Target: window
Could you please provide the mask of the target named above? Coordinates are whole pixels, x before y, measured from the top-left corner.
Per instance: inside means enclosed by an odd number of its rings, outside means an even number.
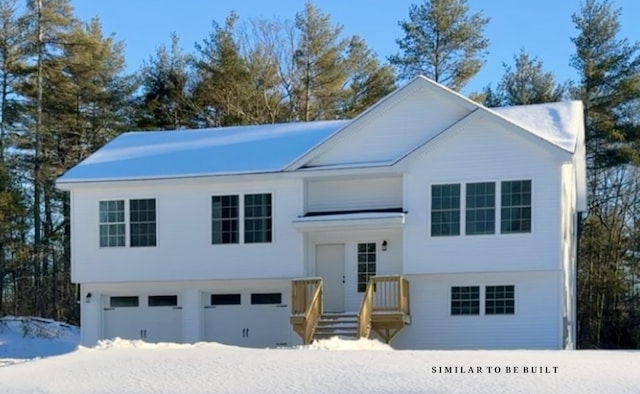
[[[211,294],[211,298],[210,298],[212,306],[223,305],[241,305],[241,294]]]
[[[376,275],[376,243],[359,243],[357,253],[357,292],[365,292],[369,278]]]
[[[448,185],[432,185],[431,212],[431,236],[446,236],[459,235],[460,231],[460,184],[450,184]]]
[[[212,244],[233,244],[238,243],[239,233],[239,199],[237,195],[226,195],[224,196],[212,196],[212,204],[211,208],[212,220]]]
[[[508,181],[502,182],[501,199],[501,233],[526,233],[531,232],[531,180],[522,180],[520,181]]]
[[[244,243],[266,243],[272,241],[272,203],[271,194],[248,194],[244,196],[244,213],[245,217],[244,222]]]
[[[135,247],[156,246],[156,203],[155,199],[132,199],[129,204],[130,210],[130,246]]]
[[[487,234],[491,234],[495,233],[495,183],[491,182],[485,183],[470,183],[466,185],[466,235]]]
[[[513,285],[502,285],[500,286],[486,286],[485,305],[485,315],[510,314],[515,314],[515,291]]]
[[[109,201],[99,201],[99,225],[100,247],[124,247],[126,238],[125,231],[125,223],[124,200],[113,200]]]
[[[251,304],[254,305],[279,304],[283,303],[282,302],[282,293],[251,293]]]
[[[154,296],[148,296],[148,306],[151,307],[169,307],[169,306],[173,307],[178,305],[177,299],[177,295],[158,295]]]
[[[135,296],[117,296],[115,297],[110,297],[110,308],[121,307],[139,307],[139,297]]]
[[[480,293],[479,286],[467,286],[463,287],[451,287],[451,315],[479,315]]]

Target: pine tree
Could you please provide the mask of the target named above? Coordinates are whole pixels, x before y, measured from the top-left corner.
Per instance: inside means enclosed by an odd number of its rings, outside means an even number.
[[[54,143],[53,132],[49,127],[50,121],[48,115],[56,116],[54,109],[57,104],[53,80],[60,77],[59,56],[68,42],[68,34],[78,22],[73,15],[70,0],[27,0],[25,12],[20,22],[25,34],[25,51],[28,57],[27,64],[19,89],[20,95],[24,98],[25,112],[21,121],[24,126],[19,140],[21,151],[28,153],[23,156],[24,173],[29,176],[32,183],[33,201],[31,205],[33,234],[33,244],[31,252],[33,286],[31,297],[31,312],[35,315],[50,314],[52,307],[48,293],[53,258],[52,243],[55,216],[53,212],[55,204],[53,194],[54,188],[50,165],[52,158],[49,148]]]
[[[576,46],[576,52],[571,59],[571,64],[578,72],[581,79],[577,90],[573,95],[584,102],[589,162],[590,169],[597,171],[601,169],[631,162],[640,163],[638,140],[640,130],[637,125],[640,101],[640,43],[617,38],[620,33],[619,10],[614,10],[610,1],[587,0],[582,4],[581,13],[573,15],[573,21],[580,34],[572,40]]]
[[[505,106],[524,105],[562,101],[566,89],[564,85],[556,83],[553,73],[544,71],[542,62],[537,58],[530,58],[528,54],[522,49],[518,55],[514,57],[514,68],[504,63],[503,65],[505,72],[500,81],[495,92],[489,87],[486,87],[484,92],[485,96],[483,103],[487,107]]]
[[[0,162],[4,162],[5,154],[5,150],[10,143],[8,140],[10,129],[18,122],[20,104],[15,94],[17,82],[24,66],[25,57],[23,44],[24,36],[18,22],[17,7],[17,0],[1,0],[0,3]]]
[[[347,54],[348,67],[350,72],[348,83],[343,95],[343,102],[341,106],[341,116],[349,118],[354,117],[374,104],[380,99],[390,93],[395,89],[394,75],[392,67],[387,65],[380,65],[375,52],[368,48],[365,42],[360,37],[354,36],[350,41]]]
[[[168,50],[165,46],[158,47],[155,57],[151,57],[142,67],[141,76],[142,93],[138,100],[136,119],[137,123],[137,128],[151,130],[174,130],[193,127],[196,108],[193,95],[194,79],[191,56],[183,54],[180,48],[178,37],[174,32],[171,37],[171,46]]]
[[[404,38],[396,40],[402,52],[389,57],[389,61],[397,67],[399,79],[409,79],[421,74],[430,78],[457,91],[461,90],[474,75],[480,70],[484,63],[483,58],[489,45],[489,40],[483,36],[483,31],[489,20],[480,12],[469,15],[467,0],[425,0],[421,5],[411,5],[409,12],[409,20],[398,22],[405,35]]]
[[[640,163],[639,146],[640,130],[640,43],[620,38],[619,10],[614,10],[610,1],[585,0],[579,13],[572,15],[579,35],[572,39],[577,49],[570,62],[580,75],[580,80],[572,93],[574,98],[583,100],[586,126],[587,174],[589,209],[582,223],[583,227],[578,257],[578,339],[581,347],[621,347],[626,339],[640,336],[640,332],[632,317],[638,314],[638,305],[633,303],[639,293],[636,284],[640,271],[640,265],[637,260],[640,235],[640,218],[637,207],[640,201],[640,175],[635,167]],[[637,341],[632,346],[640,345]]]
[[[295,20],[295,25],[299,35],[296,48],[293,55],[294,63],[294,71],[293,94],[291,98],[293,119],[305,121],[324,119],[333,119],[338,116],[339,112],[338,104],[341,98],[343,90],[349,76],[348,60],[345,55],[350,41],[341,38],[342,26],[332,26],[329,16],[323,13],[310,2],[306,2],[304,11],[297,14]]]
[[[251,98],[250,90],[251,82],[251,75],[247,62],[241,55],[238,40],[235,34],[236,24],[238,17],[234,12],[226,18],[225,25],[221,26],[214,21],[213,29],[208,39],[203,40],[203,44],[197,44],[196,48],[199,54],[196,60],[196,69],[197,77],[195,93],[199,111],[199,119],[205,126],[225,126],[252,123],[251,117],[247,112]]]

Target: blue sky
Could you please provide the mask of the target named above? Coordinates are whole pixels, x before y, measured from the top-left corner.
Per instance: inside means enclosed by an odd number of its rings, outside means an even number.
[[[283,19],[294,19],[295,13],[303,9],[306,0],[72,0],[77,16],[86,21],[97,15],[102,22],[105,34],[114,33],[117,39],[125,42],[127,66],[130,71],[136,70],[154,53],[157,46],[168,43],[171,32],[178,32],[182,48],[188,52],[193,51],[194,43],[203,41],[211,30],[212,19],[222,23],[231,10],[235,10],[241,19],[277,17]],[[503,73],[503,61],[512,64],[513,56],[522,48],[544,62],[545,69],[553,72],[560,81],[577,78],[575,72],[569,65],[570,56],[575,50],[570,38],[577,34],[571,19],[572,14],[579,11],[580,0],[467,0],[472,12],[482,11],[490,20],[485,32],[491,43],[484,68],[470,83],[463,92],[468,93],[479,90],[489,83],[495,85]],[[382,60],[398,51],[396,39],[403,36],[397,21],[408,18],[409,6],[420,0],[315,0],[314,4],[330,16],[333,23],[342,25],[346,35],[356,34],[364,38],[368,45],[376,51]],[[640,0],[614,0],[614,7],[622,9],[621,22],[623,35],[633,41],[640,40],[640,29],[638,17],[640,13]]]

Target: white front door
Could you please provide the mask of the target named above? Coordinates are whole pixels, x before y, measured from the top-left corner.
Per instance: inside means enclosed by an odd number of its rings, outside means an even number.
[[[325,312],[344,312],[345,306],[345,244],[325,244],[316,246],[316,275],[323,278],[323,308]]]

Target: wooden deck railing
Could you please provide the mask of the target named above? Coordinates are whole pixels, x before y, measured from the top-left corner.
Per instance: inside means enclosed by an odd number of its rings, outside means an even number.
[[[322,294],[323,286],[321,278],[307,278],[303,279],[294,279],[292,282],[292,315],[290,319],[294,329],[301,337],[305,345],[311,343],[316,325],[321,316],[323,310],[322,305]]]
[[[368,338],[372,330],[379,334],[388,344],[410,319],[410,304],[409,295],[410,289],[408,280],[398,275],[391,276],[375,276],[370,278],[363,298],[358,318],[359,336]]]
[[[360,338],[368,338],[370,334],[371,328],[371,318],[373,306],[374,286],[372,283],[372,278],[370,278],[366,288],[358,315],[358,333]]]

